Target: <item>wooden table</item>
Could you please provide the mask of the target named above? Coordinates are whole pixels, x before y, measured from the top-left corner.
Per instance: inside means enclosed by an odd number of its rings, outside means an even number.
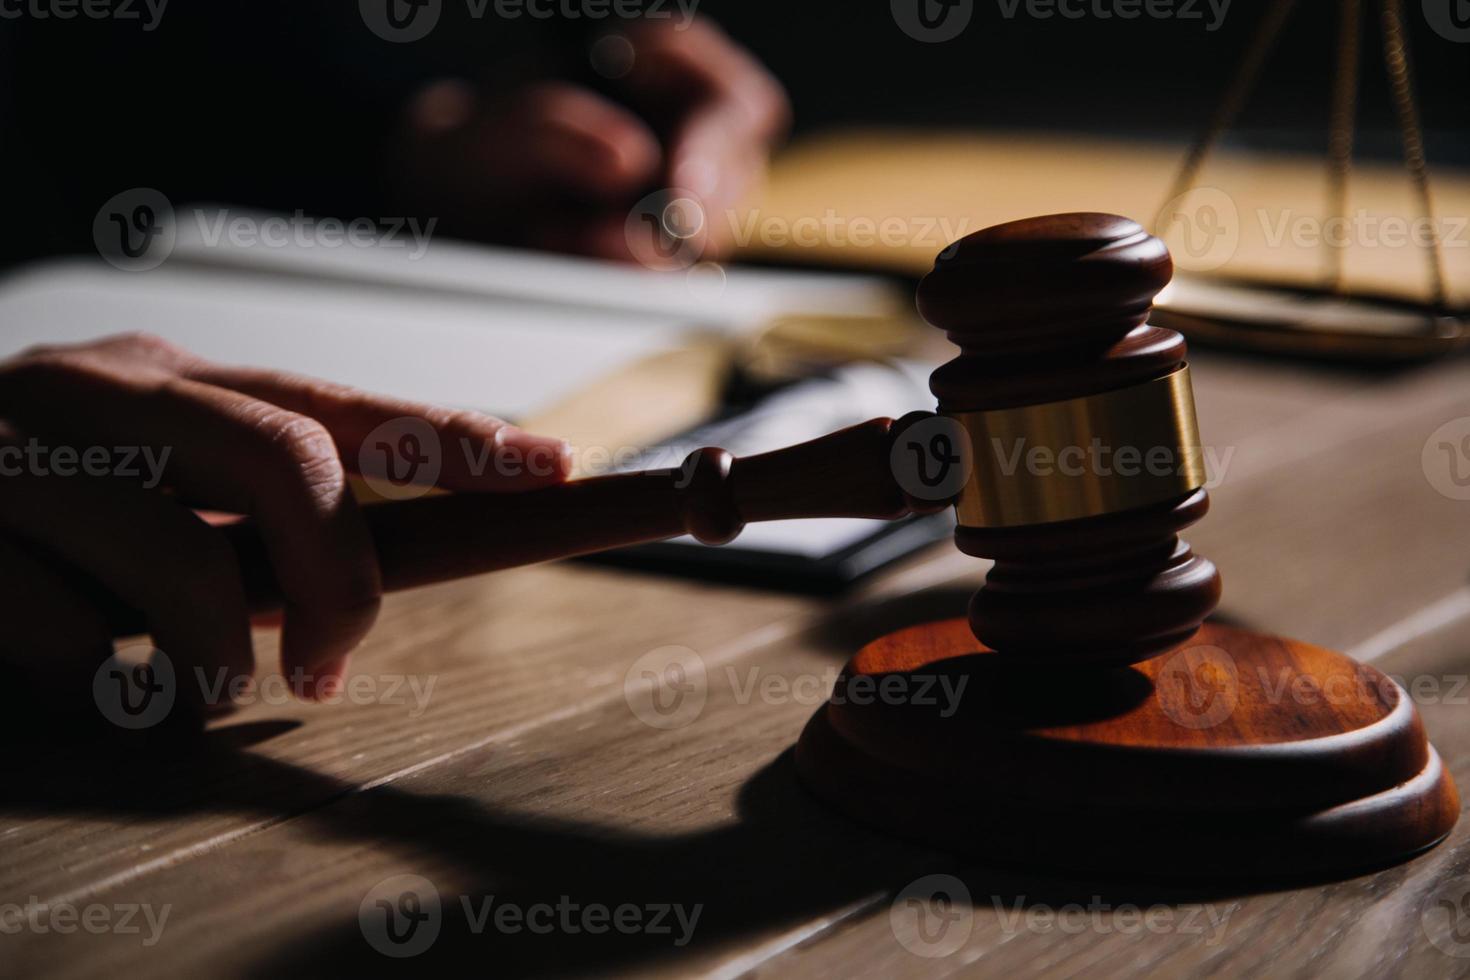
[[[805,975],[1351,975],[1447,976],[1469,973],[1470,917],[1436,947],[1429,932],[1470,884],[1470,821],[1441,846],[1406,865],[1336,884],[1248,893],[1201,884],[1166,887],[987,868],[863,831],[811,801],[794,782],[788,751],[834,669],[863,641],[897,625],[959,613],[985,568],[944,545],[835,602],[566,564],[519,570],[393,597],[353,668],[377,687],[338,707],[258,703],[214,724],[204,747],[175,756],[127,751],[108,758],[52,747],[45,731],[7,754],[28,763],[8,779],[0,814],[0,905],[42,903],[45,914],[0,909],[0,975],[352,975],[396,968],[508,975],[550,972]],[[1470,504],[1437,492],[1420,464],[1424,443],[1441,423],[1470,414],[1470,362],[1447,362],[1386,376],[1200,354],[1193,363],[1205,440],[1231,456],[1210,514],[1188,537],[1223,570],[1227,619],[1347,650],[1406,680],[1436,744],[1463,787],[1470,787]],[[425,877],[441,897],[438,938],[416,959],[387,958],[364,932],[387,923],[378,884],[401,874]],[[650,726],[635,661],[667,645],[689,648],[705,667],[704,706],[676,728]],[[953,905],[912,903],[913,883],[932,874],[970,894]],[[697,916],[690,942],[672,912],[660,919],[667,932],[627,931],[672,905]],[[433,685],[424,710],[395,679]],[[259,633],[260,662],[275,663],[274,639]]]

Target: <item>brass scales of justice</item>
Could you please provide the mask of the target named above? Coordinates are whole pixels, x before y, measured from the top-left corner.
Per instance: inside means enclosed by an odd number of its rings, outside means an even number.
[[[1403,23],[1402,0],[1368,0],[1376,7],[1383,49],[1383,61],[1398,128],[1404,166],[1418,209],[1419,235],[1430,285],[1427,298],[1412,300],[1350,288],[1342,271],[1344,242],[1323,238],[1321,282],[1314,286],[1213,274],[1181,275],[1159,301],[1155,321],[1180,330],[1192,338],[1224,346],[1377,363],[1418,360],[1460,349],[1470,343],[1466,309],[1453,307],[1447,292],[1442,238],[1437,227],[1407,33]],[[1215,235],[1220,217],[1207,202],[1190,207],[1190,196],[1213,149],[1242,113],[1297,1],[1277,0],[1263,7],[1260,24],[1219,102],[1185,156],[1154,225],[1157,234],[1179,221],[1187,234],[1192,222],[1206,226],[1192,230]],[[1355,140],[1365,0],[1338,0],[1338,22],[1325,173],[1329,221],[1344,227]]]

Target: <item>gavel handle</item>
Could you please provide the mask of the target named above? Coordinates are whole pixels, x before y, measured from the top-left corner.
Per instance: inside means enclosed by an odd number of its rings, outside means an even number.
[[[849,517],[888,519],[941,510],[949,501],[914,499],[900,487],[892,464],[894,442],[905,428],[933,416],[917,411],[898,420],[879,418],[791,447],[738,460],[722,449],[701,449],[690,455],[680,467],[590,478],[525,493],[469,493],[436,495],[363,507],[364,517],[374,541],[385,591],[394,591],[477,574],[689,534],[708,544],[732,540],[746,523],[796,518]],[[253,521],[247,519],[222,528],[236,552],[252,614],[280,608],[280,592],[265,545]],[[116,607],[107,613],[115,636],[146,633],[146,621],[134,610]]]

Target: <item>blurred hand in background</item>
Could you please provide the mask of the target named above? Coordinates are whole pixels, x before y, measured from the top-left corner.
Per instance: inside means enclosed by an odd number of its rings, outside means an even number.
[[[428,84],[409,102],[395,178],[409,211],[440,217],[441,226],[452,233],[607,258],[631,259],[624,225],[636,203],[653,192],[676,189],[695,198],[705,214],[689,245],[700,258],[723,258],[733,242],[727,215],[762,178],[773,144],[787,129],[790,113],[785,93],[772,75],[714,24],[697,20],[682,28],[669,21],[642,21],[593,41],[590,62],[608,82],[596,88],[570,80],[536,80],[499,92],[449,80]]]

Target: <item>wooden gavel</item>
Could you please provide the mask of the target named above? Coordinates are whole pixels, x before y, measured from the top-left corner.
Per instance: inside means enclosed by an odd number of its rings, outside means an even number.
[[[735,538],[747,523],[812,517],[854,517],[893,520],[914,513],[934,513],[949,505],[948,496],[925,500],[904,493],[889,464],[895,439],[912,425],[935,416],[917,411],[898,421],[880,417],[792,447],[739,459],[717,447],[695,450],[677,467],[593,477],[521,493],[464,493],[427,496],[366,506],[362,510],[378,555],[385,591],[394,591],[525,565],[588,554],[688,534],[707,544],[722,544]],[[261,535],[248,519],[224,528],[239,558],[252,610],[266,611],[279,605],[279,594]]]
[[[944,251],[917,291],[920,312],[960,347],[960,354],[930,378],[940,412],[877,419],[792,447],[739,460],[720,449],[700,449],[677,468],[604,476],[518,494],[453,494],[378,504],[364,509],[387,591],[689,534],[706,543],[726,543],[749,522],[820,517],[898,518],[956,505],[960,551],[996,560],[985,586],[970,603],[975,636],[1002,654],[1086,662],[1133,662],[1167,651],[1191,635],[1219,599],[1216,569],[1178,540],[1176,531],[1202,517],[1207,505],[1183,341],[1177,333],[1146,324],[1153,296],[1167,283],[1173,267],[1162,243],[1129,219],[1103,214],[1063,214],[1000,225],[969,236]],[[1180,464],[1167,472],[1035,472],[1014,456],[1043,448],[1059,458],[1093,444],[1174,454]],[[245,520],[225,530],[237,552],[251,609],[265,612],[281,602],[265,548],[254,524]],[[932,476],[958,463],[966,468],[961,485],[930,494]],[[120,613],[112,624],[120,636],[143,631],[137,614]],[[945,438],[909,435],[935,425],[951,426]]]

